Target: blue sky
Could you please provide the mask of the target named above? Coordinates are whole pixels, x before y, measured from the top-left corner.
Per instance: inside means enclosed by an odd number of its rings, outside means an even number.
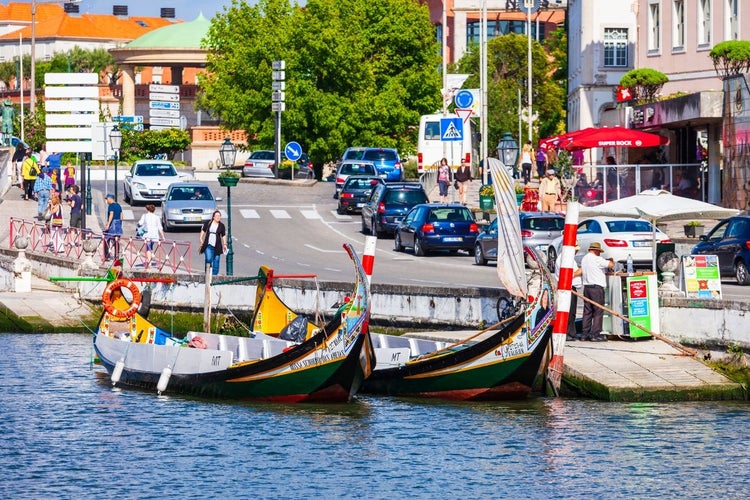
[[[224,6],[231,6],[232,0],[82,0],[80,4],[80,13],[111,14],[113,5],[124,5],[128,7],[129,15],[133,15],[160,17],[160,8],[170,7],[175,8],[176,19],[190,21],[196,18],[201,11],[209,19],[217,13],[222,11]],[[252,0],[247,3],[253,4],[256,2]]]

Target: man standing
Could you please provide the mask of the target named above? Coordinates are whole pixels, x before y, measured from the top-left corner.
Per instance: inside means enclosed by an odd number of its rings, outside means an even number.
[[[104,228],[105,243],[104,250],[104,256],[106,260],[119,257],[119,237],[123,234],[122,225],[122,208],[115,200],[114,194],[108,193],[106,196],[106,201],[108,205],[107,210],[107,221]],[[114,256],[109,248],[111,244]]]
[[[600,306],[604,306],[606,281],[605,270],[614,268],[614,263],[612,259],[607,260],[601,257],[602,248],[600,242],[592,242],[588,248],[588,253],[582,258],[581,267],[584,298],[590,299],[584,302],[582,333],[584,340],[598,342],[608,340],[602,334],[603,311]]]
[[[553,212],[557,201],[561,194],[561,185],[559,180],[555,175],[554,169],[548,169],[546,172],[547,175],[540,181],[539,188],[539,198],[541,201],[541,211],[546,212]]]
[[[80,229],[82,228],[82,199],[79,193],[79,189],[77,185],[72,185],[67,188],[68,196],[66,199],[70,207],[70,227]]]

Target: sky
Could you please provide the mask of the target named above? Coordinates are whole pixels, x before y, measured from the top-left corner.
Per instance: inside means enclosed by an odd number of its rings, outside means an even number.
[[[212,18],[217,12],[221,12],[224,6],[231,6],[233,0],[82,0],[79,5],[80,13],[112,14],[112,5],[124,5],[128,7],[129,15],[134,16],[142,16],[159,17],[161,8],[171,7],[175,9],[175,18],[179,20],[190,21],[195,19],[201,11],[206,18]],[[254,4],[252,0],[247,3]]]

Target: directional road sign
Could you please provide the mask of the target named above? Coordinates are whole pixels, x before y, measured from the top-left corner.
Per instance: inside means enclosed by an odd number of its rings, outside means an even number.
[[[290,141],[290,142],[286,144],[284,152],[285,156],[290,160],[295,161],[301,157],[302,151],[301,145],[294,141]]]
[[[171,102],[153,101],[149,101],[149,109],[180,109],[180,102]]]
[[[472,107],[474,100],[474,95],[468,90],[464,89],[459,91],[455,94],[454,101],[456,107],[464,109]]]
[[[463,141],[463,120],[460,118],[440,118],[440,131],[441,141],[447,142],[452,141]]]

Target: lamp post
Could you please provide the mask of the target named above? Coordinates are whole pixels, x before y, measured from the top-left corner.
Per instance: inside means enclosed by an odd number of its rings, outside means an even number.
[[[114,152],[114,191],[113,191],[115,202],[117,202],[118,198],[118,163],[120,151],[122,143],[122,133],[116,124],[111,131],[109,137],[111,147]]]
[[[512,177],[515,177],[516,164],[519,152],[518,143],[513,138],[510,132],[505,132],[498,144],[497,149],[498,158],[503,162],[507,169],[510,165]]]
[[[231,187],[237,184],[238,178],[234,177],[226,177],[222,180],[222,176],[219,176],[220,184],[227,186],[227,216],[228,220],[227,227],[227,245],[226,268],[228,277],[233,275],[233,257],[232,234],[231,194]],[[220,158],[223,166],[228,170],[234,165],[236,156],[236,148],[227,137],[220,147],[219,152]]]

